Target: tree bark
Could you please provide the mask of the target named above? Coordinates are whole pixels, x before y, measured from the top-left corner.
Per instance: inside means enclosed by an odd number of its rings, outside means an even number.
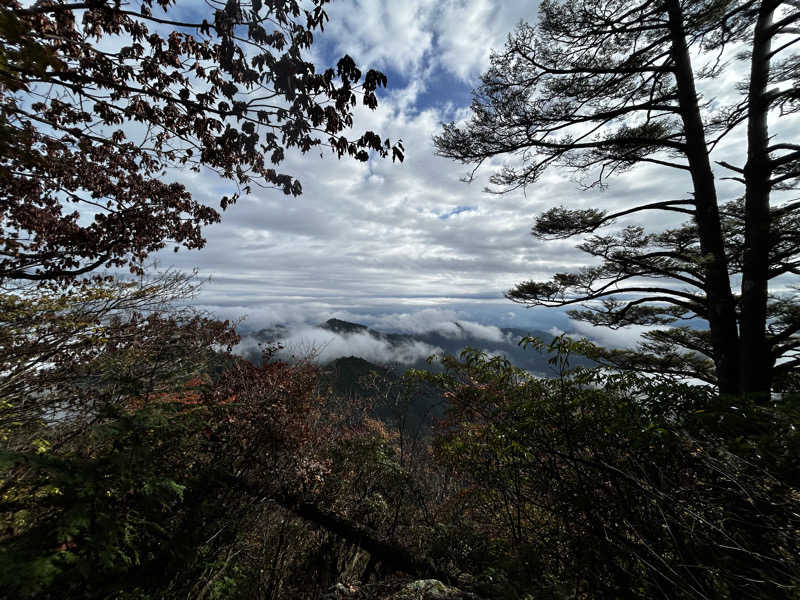
[[[714,177],[710,162],[691,61],[687,44],[682,11],[679,0],[666,0],[674,66],[681,115],[683,122],[686,141],[686,154],[690,169],[694,190],[695,216],[703,259],[710,331],[719,389],[723,394],[736,394],[739,390],[739,344],[735,301],[732,293],[720,221]]]
[[[424,557],[418,556],[398,544],[381,539],[372,531],[322,508],[315,504],[287,494],[272,498],[276,503],[300,517],[315,524],[348,541],[367,552],[379,562],[393,570],[400,571],[415,577],[432,577],[450,583],[453,578],[450,574],[435,567],[433,563]]]
[[[771,35],[769,31],[773,19],[774,7],[773,2],[761,2],[754,34],[748,101],[748,159],[744,169],[746,187],[745,200],[745,239],[741,291],[741,323],[740,388],[743,393],[759,395],[762,400],[768,400],[771,386],[772,359],[766,334],[770,235],[770,189],[771,167],[768,151],[769,139],[767,119],[769,104],[766,94],[770,67]]]

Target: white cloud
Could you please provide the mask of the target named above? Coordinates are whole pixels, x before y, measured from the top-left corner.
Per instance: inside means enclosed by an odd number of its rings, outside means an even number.
[[[248,331],[257,330],[276,325],[295,326],[299,324],[320,323],[328,319],[335,310],[332,306],[317,302],[299,303],[287,303],[279,302],[256,305],[247,305],[234,302],[233,304],[201,304],[196,307],[212,314],[218,319],[239,322],[240,329]],[[221,294],[219,300],[225,300],[225,295]]]
[[[468,337],[495,342],[502,342],[507,341],[507,337],[498,327],[490,325],[485,325],[469,321],[458,321],[457,324],[465,333]]]
[[[483,324],[461,318],[458,312],[452,309],[434,308],[428,308],[411,312],[386,314],[377,319],[372,320],[371,325],[379,329],[421,334],[434,332],[453,339],[460,339],[471,338],[479,340],[495,342],[507,342],[507,337],[498,326]]]
[[[429,27],[435,3],[428,0],[406,0],[402,2],[377,2],[373,0],[351,0],[347,2],[333,2],[328,10],[331,21],[327,34],[336,41],[336,49],[341,53],[348,53],[361,63],[381,67],[389,66],[406,73],[419,67],[425,53],[431,49],[433,41],[433,32]]]
[[[506,36],[521,18],[534,19],[535,4],[477,0],[413,0],[403,3],[339,0],[330,5],[330,22],[322,39],[332,56],[348,52],[362,65],[402,72],[402,85],[391,79],[376,111],[358,109],[355,130],[371,129],[394,140],[402,139],[407,150],[405,163],[338,161],[331,156],[289,154],[281,169],[301,178],[305,194],[296,200],[271,190],[259,190],[224,213],[222,223],[206,229],[208,247],[198,252],[163,253],[161,262],[188,270],[198,265],[202,275],[216,275],[201,293],[200,303],[217,307],[230,319],[249,313],[248,326],[254,329],[270,323],[319,323],[333,316],[366,315],[389,311],[393,316],[367,323],[379,327],[394,319],[393,328],[461,335],[465,331],[488,340],[498,339],[499,331],[477,323],[492,321],[465,311],[446,312],[457,302],[494,303],[497,322],[505,321],[509,305],[501,294],[523,280],[541,280],[586,264],[588,257],[573,247],[578,241],[536,242],[529,233],[536,215],[553,206],[615,209],[638,202],[679,197],[691,191],[691,181],[681,173],[654,166],[635,169],[612,180],[607,190],[582,191],[561,172],[551,171],[529,189],[499,196],[482,193],[490,169],[485,167],[471,186],[458,181],[467,168],[434,155],[432,140],[444,121],[468,115],[468,99],[453,96],[442,71],[471,84],[486,66],[490,48],[501,48]],[[231,187],[212,176],[175,171],[172,176],[186,184],[195,195],[212,203]],[[618,225],[636,222],[657,229],[669,225],[662,214],[636,214]],[[741,141],[734,136],[718,149],[724,159],[741,163]],[[719,180],[726,200],[741,193],[736,185]],[[567,327],[557,310],[545,326]],[[725,73],[726,87],[742,63],[733,63]],[[611,333],[609,339],[635,339],[638,333]],[[708,95],[721,91],[719,83],[705,82]],[[445,219],[438,218],[466,206],[472,208]],[[603,330],[592,328],[585,333],[593,337],[604,336]],[[412,311],[426,307],[438,312]]]
[[[530,3],[500,2],[492,0],[406,0],[400,3],[377,2],[373,0],[352,0],[333,3],[328,11],[332,22],[326,35],[332,39],[337,53],[349,53],[363,64],[380,68],[388,68],[410,75],[413,80],[422,72],[445,71],[464,81],[473,82],[488,65],[491,50],[502,46],[507,35],[521,19],[535,22],[537,10]]]
[[[372,326],[378,329],[393,331],[401,331],[411,333],[425,333],[433,331],[437,331],[444,334],[449,333],[457,334],[458,329],[453,322],[458,319],[458,313],[450,309],[431,308],[410,312],[384,315],[372,322]]]
[[[521,19],[534,23],[538,12],[529,2],[494,2],[490,0],[448,0],[441,3],[437,24],[439,59],[448,70],[463,80],[474,80],[488,65],[491,49],[501,49],[507,36]]]
[[[655,328],[651,326],[629,326],[614,330],[602,327],[597,327],[585,322],[573,322],[572,327],[577,334],[581,337],[585,337],[601,346],[608,348],[620,348],[624,349],[633,348],[642,340],[642,334]]]
[[[323,365],[340,357],[355,356],[374,363],[410,365],[435,353],[442,353],[441,349],[419,341],[394,344],[385,339],[376,337],[367,332],[347,334],[342,334],[317,327],[302,327],[294,330],[278,341],[283,348],[278,355],[283,357],[312,358]]]
[[[430,137],[439,127],[438,112],[430,110],[410,115],[387,100],[365,126],[404,140],[410,154],[403,165],[382,161],[364,164],[314,156],[290,156],[285,170],[300,173],[306,193],[296,200],[268,190],[243,199],[226,213],[221,224],[207,228],[208,246],[200,252],[163,253],[163,262],[189,268],[199,264],[202,274],[217,274],[204,292],[208,304],[235,297],[243,307],[266,302],[329,303],[345,309],[347,304],[370,304],[385,296],[451,296],[478,294],[500,298],[503,292],[560,252],[554,245],[536,250],[528,233],[530,222],[520,218],[520,211],[533,213],[538,202],[533,198],[486,199],[479,186],[467,186],[458,181],[459,173],[449,161],[434,157]],[[193,189],[212,190],[220,185],[207,177],[190,183]],[[438,216],[465,205],[477,208],[443,220]]]

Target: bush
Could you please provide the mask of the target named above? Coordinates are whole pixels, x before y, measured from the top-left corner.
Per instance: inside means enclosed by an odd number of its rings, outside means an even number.
[[[538,379],[501,359],[472,352],[444,361],[448,371],[437,379],[451,404],[436,441],[438,456],[458,473],[464,491],[452,505],[451,522],[469,521],[464,540],[474,536],[475,528],[505,551],[488,566],[467,559],[465,567],[501,571],[510,596],[650,598],[761,598],[794,597],[800,592],[800,560],[795,550],[799,524],[797,402],[789,399],[766,407],[718,396],[711,388],[585,369],[569,370],[568,354],[592,348],[561,338],[549,349],[559,351],[560,379]]]

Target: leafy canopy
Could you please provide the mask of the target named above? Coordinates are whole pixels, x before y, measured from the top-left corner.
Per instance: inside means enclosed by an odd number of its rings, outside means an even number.
[[[315,34],[323,30],[328,0],[252,2],[208,2],[199,14],[180,10],[170,1],[68,3],[57,1],[25,6],[14,0],[0,2],[0,238],[0,279],[42,280],[80,276],[102,266],[129,265],[138,272],[146,255],[171,243],[195,249],[205,244],[200,227],[220,220],[218,210],[191,195],[182,182],[172,180],[171,169],[215,172],[233,183],[233,189],[218,199],[223,209],[256,186],[277,188],[287,195],[299,195],[303,188],[294,176],[279,169],[289,152],[325,147],[337,157],[349,156],[364,162],[372,154],[403,160],[403,148],[369,131],[352,138],[347,136],[358,101],[373,110],[377,105],[376,89],[386,85],[386,77],[378,71],[361,72],[352,58],[344,55],[334,67],[319,71],[309,57]]]

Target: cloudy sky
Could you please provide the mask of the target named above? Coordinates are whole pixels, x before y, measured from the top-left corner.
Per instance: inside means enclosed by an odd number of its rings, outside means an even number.
[[[465,118],[479,75],[487,67],[491,48],[501,49],[508,34],[520,20],[535,21],[538,3],[495,0],[406,0],[400,3],[369,0],[334,0],[329,10],[330,22],[315,49],[319,63],[330,64],[347,52],[364,68],[381,68],[389,77],[389,87],[381,94],[379,110],[359,112],[355,129],[371,129],[394,140],[401,139],[408,153],[403,164],[379,159],[366,164],[317,154],[289,157],[284,168],[300,177],[305,193],[295,200],[275,191],[262,191],[242,199],[224,214],[222,223],[206,229],[208,244],[204,250],[161,255],[162,265],[189,270],[197,266],[202,277],[212,277],[197,302],[225,318],[247,315],[253,328],[276,322],[319,322],[333,316],[371,324],[391,322],[391,315],[448,315],[485,324],[571,330],[562,312],[545,309],[526,310],[503,299],[503,292],[524,279],[549,279],[554,272],[584,264],[584,256],[573,249],[574,242],[538,242],[528,235],[536,214],[555,205],[614,208],[638,200],[655,201],[687,194],[691,183],[679,173],[655,167],[636,170],[616,179],[606,191],[580,191],[567,174],[553,172],[525,191],[498,196],[483,192],[491,167],[483,169],[473,184],[460,182],[467,168],[434,155],[432,140],[442,123]],[[179,178],[199,197],[214,202],[227,188],[206,174],[179,174]],[[729,69],[718,88],[731,89],[737,70]],[[722,196],[739,191],[723,182]]]

